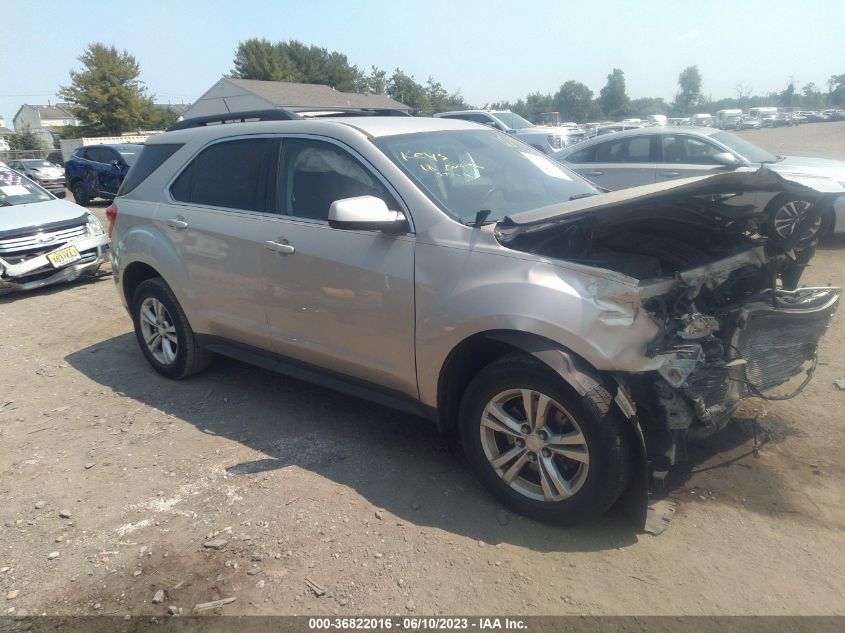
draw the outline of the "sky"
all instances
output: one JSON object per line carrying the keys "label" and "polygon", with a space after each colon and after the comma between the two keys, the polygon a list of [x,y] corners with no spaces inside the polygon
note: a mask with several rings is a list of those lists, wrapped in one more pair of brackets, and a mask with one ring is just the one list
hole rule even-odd
{"label": "sky", "polygon": [[9,127],[20,104],[56,102],[56,90],[69,82],[69,70],[80,67],[77,59],[90,42],[99,41],[132,52],[141,66],[141,78],[157,102],[190,103],[232,69],[232,60],[239,41],[258,36],[274,41],[295,39],[342,52],[363,70],[375,65],[391,72],[398,67],[422,83],[430,76],[475,105],[516,99],[534,91],[555,92],[567,79],[581,81],[597,94],[614,66],[624,69],[629,97],[657,96],[672,100],[677,90],[678,73],[687,66],[698,65],[703,78],[703,93],[715,99],[736,95],[736,84],[743,82],[757,94],[783,90],[792,78],[800,87],[811,81],[826,91],[829,76],[845,73],[845,0],[710,0],[704,1],[610,0],[592,3],[558,0],[506,2],[465,0],[410,2],[403,0],[295,0],[227,0],[155,0],[104,2],[100,0],[40,0],[32,12],[4,0],[0,4],[0,112]]}

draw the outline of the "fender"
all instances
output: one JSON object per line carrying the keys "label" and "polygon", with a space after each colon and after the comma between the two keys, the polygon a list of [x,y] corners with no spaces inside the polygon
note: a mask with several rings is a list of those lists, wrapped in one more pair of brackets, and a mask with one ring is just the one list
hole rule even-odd
{"label": "fender", "polygon": [[[636,406],[629,396],[622,377],[615,374],[613,376],[616,392],[613,400],[619,412],[631,423],[633,454],[629,484],[615,505],[639,530],[657,534],[665,530],[674,512],[674,506],[667,507],[665,501],[653,501],[650,497],[650,472],[644,436],[636,414]],[[487,338],[500,341],[528,353],[553,370],[582,397],[599,386],[606,388],[610,386],[586,361],[554,342],[525,332],[507,331],[486,333]]]}

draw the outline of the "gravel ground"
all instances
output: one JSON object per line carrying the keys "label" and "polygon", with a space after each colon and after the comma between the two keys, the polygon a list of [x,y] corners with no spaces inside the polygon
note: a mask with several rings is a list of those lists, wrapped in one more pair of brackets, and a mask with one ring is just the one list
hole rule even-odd
{"label": "gravel ground", "polygon": [[[592,525],[562,530],[505,513],[473,479],[458,452],[425,423],[405,415],[230,360],[218,359],[206,373],[183,382],[170,382],[153,373],[141,355],[109,277],[0,299],[0,386],[0,521],[0,605],[6,613],[150,615],[189,611],[198,603],[234,596],[219,612],[230,614],[484,614],[845,614],[845,526],[842,411],[845,395],[832,382],[845,376],[845,315],[839,312],[823,341],[819,369],[807,390],[794,401],[745,404],[732,427],[694,448],[690,465],[674,474],[669,487],[679,509],[670,528],[658,537],[638,535],[617,515]],[[802,127],[742,133],[773,152],[845,158],[845,124],[811,124]],[[815,284],[843,284],[843,238],[824,244],[803,281]],[[752,455],[753,417],[760,419],[764,444],[757,458]]]}

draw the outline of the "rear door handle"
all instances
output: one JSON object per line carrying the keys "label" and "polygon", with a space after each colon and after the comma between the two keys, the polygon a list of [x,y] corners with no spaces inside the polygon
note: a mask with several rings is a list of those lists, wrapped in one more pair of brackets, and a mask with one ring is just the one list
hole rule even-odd
{"label": "rear door handle", "polygon": [[172,228],[179,230],[183,230],[188,228],[188,223],[181,219],[176,218],[172,218],[165,221],[166,225]]}
{"label": "rear door handle", "polygon": [[594,170],[586,172],[586,175],[595,176],[599,176],[604,174],[604,172],[602,171],[597,170]]}
{"label": "rear door handle", "polygon": [[286,241],[265,241],[265,247],[272,251],[282,254],[291,254],[295,252],[295,248],[291,245]]}
{"label": "rear door handle", "polygon": [[659,172],[659,176],[664,177],[675,177],[680,176],[680,172],[674,171],[665,171],[663,172]]}

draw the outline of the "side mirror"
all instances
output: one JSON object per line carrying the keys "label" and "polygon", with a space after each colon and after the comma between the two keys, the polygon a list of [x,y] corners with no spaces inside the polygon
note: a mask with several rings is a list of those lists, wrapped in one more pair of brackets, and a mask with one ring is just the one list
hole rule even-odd
{"label": "side mirror", "polygon": [[123,167],[124,163],[121,161],[117,159],[110,161],[110,164],[114,167],[119,169]]}
{"label": "side mirror", "polygon": [[718,163],[725,166],[732,167],[736,167],[740,165],[740,161],[732,154],[728,152],[721,152],[712,156],[713,160]]}
{"label": "side mirror", "polygon": [[360,196],[333,201],[330,207],[328,217],[329,225],[333,228],[353,230],[379,230],[387,232],[401,232],[407,228],[407,221],[403,213],[398,211],[391,211],[383,200],[374,196]]}
{"label": "side mirror", "polygon": [[53,195],[58,198],[62,199],[66,198],[66,191],[64,190],[57,190]]}

